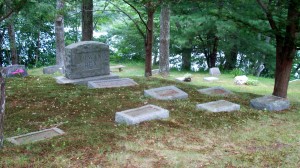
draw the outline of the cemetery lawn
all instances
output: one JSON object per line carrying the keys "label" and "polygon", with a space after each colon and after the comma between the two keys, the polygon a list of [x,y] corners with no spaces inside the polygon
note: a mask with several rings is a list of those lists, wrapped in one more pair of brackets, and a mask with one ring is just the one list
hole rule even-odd
{"label": "cemetery lawn", "polygon": [[[131,87],[103,89],[89,89],[85,86],[56,84],[53,75],[42,75],[42,69],[29,70],[30,76],[25,78],[9,78],[6,82],[7,93],[5,117],[5,138],[57,126],[67,134],[47,140],[25,145],[16,146],[6,141],[4,143],[5,147],[0,153],[0,167],[155,167],[300,167],[300,80],[290,83],[288,96],[291,101],[291,109],[280,112],[269,112],[250,108],[249,103],[251,99],[272,93],[274,79],[249,77],[259,81],[258,86],[248,85],[238,86],[233,84],[233,76],[229,74],[222,74],[219,81],[211,83],[203,81],[203,77],[208,76],[208,73],[192,73],[192,83],[175,82],[174,78],[183,76],[186,72],[178,72],[172,71],[170,77],[164,78],[155,75],[148,79],[143,77],[143,64],[126,64],[122,72],[112,72],[118,75],[134,79],[140,85]],[[118,125],[114,123],[115,112],[121,111],[146,105],[147,104],[154,104],[170,111],[170,118],[165,120],[145,122],[134,126]],[[189,94],[189,98],[184,100],[162,101],[143,96],[143,90],[169,85],[174,85]],[[196,110],[196,104],[219,100],[224,99],[241,105],[241,110],[229,113],[212,113]],[[209,96],[198,93],[196,90],[212,86],[221,86],[235,93],[235,96],[222,98]]]}

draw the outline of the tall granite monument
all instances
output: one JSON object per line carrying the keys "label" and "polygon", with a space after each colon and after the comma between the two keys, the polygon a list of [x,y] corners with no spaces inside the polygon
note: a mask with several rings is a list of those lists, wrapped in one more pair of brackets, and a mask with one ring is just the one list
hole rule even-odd
{"label": "tall granite monument", "polygon": [[89,81],[101,80],[110,79],[114,79],[118,78],[118,76],[110,74],[109,61],[109,48],[106,44],[94,41],[84,41],[72,44],[66,47],[65,52],[65,77],[56,77],[57,83],[63,84],[68,83],[81,84],[85,84]]}

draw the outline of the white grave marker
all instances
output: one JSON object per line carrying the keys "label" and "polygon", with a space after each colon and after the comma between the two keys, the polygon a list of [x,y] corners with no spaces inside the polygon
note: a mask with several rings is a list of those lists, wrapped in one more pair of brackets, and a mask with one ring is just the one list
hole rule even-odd
{"label": "white grave marker", "polygon": [[218,100],[220,101],[215,101],[201,104],[197,104],[196,109],[201,110],[206,110],[212,112],[227,112],[236,111],[240,109],[240,105],[223,100]]}
{"label": "white grave marker", "polygon": [[116,112],[115,119],[116,122],[119,123],[124,123],[128,125],[132,125],[137,124],[141,122],[146,121],[158,119],[164,119],[169,117],[169,111],[160,107],[153,105],[147,105],[145,106],[133,109],[123,111],[119,112]]}

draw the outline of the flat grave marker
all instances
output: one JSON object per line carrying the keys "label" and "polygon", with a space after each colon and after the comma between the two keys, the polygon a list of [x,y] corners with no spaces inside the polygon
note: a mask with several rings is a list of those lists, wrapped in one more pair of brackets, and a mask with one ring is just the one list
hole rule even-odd
{"label": "flat grave marker", "polygon": [[115,117],[115,122],[120,123],[120,124],[124,123],[128,125],[132,125],[140,123],[146,121],[154,120],[159,119],[165,119],[169,117],[169,111],[160,107],[153,105],[150,104],[150,105],[143,106],[138,108],[131,109],[119,112],[116,112]]}
{"label": "flat grave marker", "polygon": [[112,79],[106,80],[90,81],[88,83],[88,87],[91,88],[105,88],[122,87],[133,86],[138,85],[135,81],[129,78],[121,78],[119,79]]}
{"label": "flat grave marker", "polygon": [[289,100],[288,99],[275,96],[271,95],[267,95],[265,96],[250,100],[250,103],[251,107],[252,107],[259,110],[278,111],[281,111],[289,108],[290,104]]}
{"label": "flat grave marker", "polygon": [[216,77],[204,77],[203,80],[206,81],[210,82],[217,81],[220,79]]}
{"label": "flat grave marker", "polygon": [[217,100],[219,101],[215,101],[201,104],[197,104],[196,107],[197,110],[206,110],[210,112],[229,112],[236,111],[240,110],[240,105],[224,100]]}
{"label": "flat grave marker", "polygon": [[51,137],[58,136],[64,134],[64,133],[65,132],[58,128],[49,128],[51,129],[40,130],[42,131],[33,132],[26,134],[21,135],[12,137],[11,138],[7,138],[8,141],[14,144],[19,145],[26,144],[34,142],[43,140],[53,138]]}
{"label": "flat grave marker", "polygon": [[144,91],[144,95],[147,96],[152,97],[159,100],[171,100],[180,99],[184,99],[188,98],[188,94],[174,86],[167,86],[163,87],[157,88],[146,90]]}
{"label": "flat grave marker", "polygon": [[204,94],[212,96],[227,96],[233,94],[232,92],[222,87],[221,87],[217,86],[219,87],[214,87],[202,89],[199,89],[198,92]]}

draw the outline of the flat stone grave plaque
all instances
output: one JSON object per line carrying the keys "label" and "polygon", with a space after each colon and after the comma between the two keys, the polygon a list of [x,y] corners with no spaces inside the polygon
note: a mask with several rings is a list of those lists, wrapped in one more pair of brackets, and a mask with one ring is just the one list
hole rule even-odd
{"label": "flat stone grave plaque", "polygon": [[215,101],[201,104],[197,104],[196,107],[197,110],[206,110],[212,112],[227,112],[236,111],[240,110],[240,105],[233,103],[230,102],[225,100],[217,100],[219,101]]}
{"label": "flat stone grave plaque", "polygon": [[192,78],[182,77],[179,77],[177,78],[174,79],[180,82],[191,82]]}
{"label": "flat stone grave plaque", "polygon": [[200,92],[200,93],[212,96],[227,96],[233,94],[231,91],[224,89],[226,88],[220,87],[210,87],[212,88],[199,89],[198,92]]}
{"label": "flat stone grave plaque", "polygon": [[288,99],[275,96],[271,95],[267,95],[265,96],[250,100],[250,103],[251,107],[252,107],[259,110],[279,111],[284,110],[289,108],[290,104],[289,100]]}
{"label": "flat stone grave plaque", "polygon": [[219,78],[215,77],[204,77],[203,80],[206,81],[211,82],[219,80]]}
{"label": "flat stone grave plaque", "polygon": [[19,145],[26,144],[42,140],[49,139],[55,136],[58,136],[64,134],[64,131],[63,131],[58,128],[49,128],[51,129],[40,130],[42,131],[33,132],[26,134],[9,138],[7,138],[8,141],[14,144]]}
{"label": "flat stone grave plaque", "polygon": [[218,67],[214,67],[209,69],[209,74],[213,76],[217,76],[221,75],[221,73]]}
{"label": "flat stone grave plaque", "polygon": [[157,88],[146,90],[144,90],[144,95],[147,96],[152,97],[159,100],[171,100],[180,99],[184,99],[188,98],[188,94],[174,86],[167,86],[163,87]]}
{"label": "flat stone grave plaque", "polygon": [[92,81],[88,82],[88,87],[91,88],[107,88],[120,87],[124,87],[138,85],[135,81],[129,78],[121,78],[119,79],[114,79],[104,80]]}
{"label": "flat stone grave plaque", "polygon": [[150,104],[150,105],[143,106],[138,108],[127,110],[119,112],[116,112],[115,117],[115,122],[120,123],[124,123],[128,125],[132,125],[140,123],[146,121],[154,120],[159,119],[165,119],[169,117],[169,111],[160,107],[153,105]]}

